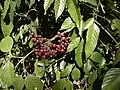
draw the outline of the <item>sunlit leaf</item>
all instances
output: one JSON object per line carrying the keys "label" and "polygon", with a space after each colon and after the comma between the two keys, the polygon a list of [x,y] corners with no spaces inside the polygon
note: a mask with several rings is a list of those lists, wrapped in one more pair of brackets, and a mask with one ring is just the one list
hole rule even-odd
{"label": "sunlit leaf", "polygon": [[14,90],[23,90],[24,85],[25,83],[23,78],[21,77],[23,76],[16,76],[14,79],[14,84],[13,82],[14,88]]}
{"label": "sunlit leaf", "polygon": [[45,15],[47,11],[50,6],[53,2],[55,0],[44,0],[44,5]]}
{"label": "sunlit leaf", "polygon": [[90,56],[96,47],[97,44],[100,31],[97,25],[96,24],[92,24],[88,29],[86,39],[85,49],[86,57],[87,58]]}
{"label": "sunlit leaf", "polygon": [[67,90],[73,90],[73,85],[71,81],[67,79],[66,80],[66,84],[65,82],[66,86],[65,85],[66,89]]}
{"label": "sunlit leaf", "polygon": [[102,86],[102,90],[119,90],[120,88],[120,84],[119,86],[120,82],[120,68],[113,68],[111,69],[106,73],[104,78],[103,81]]}
{"label": "sunlit leaf", "polygon": [[10,51],[13,45],[13,40],[10,36],[6,36],[8,37],[3,38],[0,43],[0,48],[2,52],[6,52]]}
{"label": "sunlit leaf", "polygon": [[29,8],[31,8],[31,7],[35,2],[35,0],[30,0]]}
{"label": "sunlit leaf", "polygon": [[75,50],[75,60],[78,66],[81,67],[83,66],[82,55],[83,49],[84,41],[83,38],[79,45]]}
{"label": "sunlit leaf", "polygon": [[112,29],[116,29],[120,30],[120,20],[119,19],[116,19],[112,20],[112,27],[111,25]]}
{"label": "sunlit leaf", "polygon": [[66,1],[67,0],[55,0],[54,7],[55,14],[56,20],[57,22],[57,20],[64,10],[65,9]]}
{"label": "sunlit leaf", "polygon": [[39,90],[43,90],[43,84],[41,80],[37,77],[36,76],[28,75],[25,80],[25,84],[27,89],[30,90],[37,90],[35,89]]}
{"label": "sunlit leaf", "polygon": [[69,13],[76,25],[79,30],[80,28],[80,19],[81,17],[80,12],[80,8],[79,8],[77,0],[67,0],[67,4],[68,10]]}
{"label": "sunlit leaf", "polygon": [[80,37],[78,37],[76,38],[70,42],[69,46],[68,44],[67,52],[70,52],[78,46],[80,42]]}
{"label": "sunlit leaf", "polygon": [[84,71],[87,75],[88,74],[92,67],[91,61],[89,59],[84,65]]}
{"label": "sunlit leaf", "polygon": [[72,79],[76,81],[77,79],[78,81],[81,75],[80,70],[75,67],[72,72],[71,74],[72,78]]}
{"label": "sunlit leaf", "polygon": [[14,76],[14,69],[13,65],[10,61],[6,61],[8,62],[1,68],[0,77],[1,81],[8,86],[12,85],[13,84]]}

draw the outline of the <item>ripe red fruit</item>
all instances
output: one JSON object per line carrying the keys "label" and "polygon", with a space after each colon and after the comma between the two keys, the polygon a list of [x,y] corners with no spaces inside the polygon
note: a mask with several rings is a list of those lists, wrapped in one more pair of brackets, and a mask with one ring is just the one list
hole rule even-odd
{"label": "ripe red fruit", "polygon": [[42,49],[40,49],[41,54],[44,50]]}
{"label": "ripe red fruit", "polygon": [[37,54],[36,58],[38,59],[39,57]]}
{"label": "ripe red fruit", "polygon": [[64,40],[67,38],[63,37],[60,39],[64,41]]}
{"label": "ripe red fruit", "polygon": [[58,43],[61,43],[61,40],[58,40]]}
{"label": "ripe red fruit", "polygon": [[60,34],[62,37],[66,35],[65,34],[64,32]]}
{"label": "ripe red fruit", "polygon": [[53,48],[57,47],[55,46],[57,45],[53,44]]}
{"label": "ripe red fruit", "polygon": [[46,59],[46,55],[44,55],[43,54],[42,59]]}
{"label": "ripe red fruit", "polygon": [[58,47],[56,48],[61,48],[61,46],[59,45],[55,45]]}
{"label": "ripe red fruit", "polygon": [[60,35],[62,33],[58,32],[57,31],[57,35]]}
{"label": "ripe red fruit", "polygon": [[61,52],[64,53],[66,51],[63,49],[61,49]]}

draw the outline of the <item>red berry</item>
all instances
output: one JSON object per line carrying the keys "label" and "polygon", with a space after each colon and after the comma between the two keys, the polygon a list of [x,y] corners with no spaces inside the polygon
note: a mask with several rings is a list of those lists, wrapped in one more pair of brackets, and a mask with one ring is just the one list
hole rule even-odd
{"label": "red berry", "polygon": [[59,45],[55,45],[58,47],[56,48],[61,48],[61,46]]}
{"label": "red berry", "polygon": [[39,57],[37,54],[36,58],[38,59]]}
{"label": "red berry", "polygon": [[41,54],[44,50],[42,49],[40,50]]}
{"label": "red berry", "polygon": [[58,40],[58,43],[61,43],[61,40]]}
{"label": "red berry", "polygon": [[62,33],[61,34],[62,37],[66,35],[65,34],[64,32]]}
{"label": "red berry", "polygon": [[55,46],[57,45],[53,44],[53,48],[57,47]]}
{"label": "red berry", "polygon": [[60,35],[62,33],[58,32],[57,31],[57,35]]}
{"label": "red berry", "polygon": [[64,52],[66,51],[63,49],[61,49],[62,54]]}
{"label": "red berry", "polygon": [[36,56],[37,54],[38,56],[38,52],[34,52]]}
{"label": "red berry", "polygon": [[46,55],[44,55],[43,54],[42,59],[46,59]]}
{"label": "red berry", "polygon": [[63,37],[60,39],[64,41],[64,40],[67,38]]}

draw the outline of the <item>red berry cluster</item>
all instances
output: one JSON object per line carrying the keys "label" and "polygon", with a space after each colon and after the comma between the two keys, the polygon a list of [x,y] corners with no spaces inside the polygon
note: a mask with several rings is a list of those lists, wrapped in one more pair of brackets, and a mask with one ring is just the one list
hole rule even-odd
{"label": "red berry cluster", "polygon": [[30,33],[30,37],[33,42],[36,46],[35,50],[34,48],[34,53],[37,59],[41,57],[43,59],[45,59],[49,57],[54,57],[61,54],[64,54],[70,41],[70,37],[68,37],[66,33],[62,33],[58,32],[56,36],[58,36],[54,39],[56,40],[51,41],[46,38],[44,38],[40,35],[35,35],[34,33]]}

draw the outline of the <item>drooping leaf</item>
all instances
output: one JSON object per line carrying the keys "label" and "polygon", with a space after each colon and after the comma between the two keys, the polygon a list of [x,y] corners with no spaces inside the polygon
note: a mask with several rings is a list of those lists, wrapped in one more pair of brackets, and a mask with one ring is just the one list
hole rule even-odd
{"label": "drooping leaf", "polygon": [[92,24],[88,29],[86,39],[85,50],[86,58],[88,58],[92,53],[96,47],[97,44],[100,31],[97,25],[96,24]]}
{"label": "drooping leaf", "polygon": [[3,38],[0,43],[0,49],[2,52],[6,52],[10,51],[13,45],[13,40],[10,36],[6,36],[8,37]]}
{"label": "drooping leaf", "polygon": [[94,22],[94,18],[92,18],[88,19],[85,23],[84,21],[84,30],[89,28]]}
{"label": "drooping leaf", "polygon": [[119,31],[120,29],[120,20],[119,19],[116,19],[112,20],[112,27],[111,25],[112,29],[116,29],[116,27]]}
{"label": "drooping leaf", "polygon": [[41,80],[40,81],[39,77],[34,76],[30,75],[28,75],[25,80],[25,84],[27,89],[30,90],[37,90],[35,89],[39,90],[43,90],[43,84]]}
{"label": "drooping leaf", "polygon": [[55,14],[56,20],[57,22],[57,20],[64,10],[65,9],[66,1],[67,0],[55,0],[54,7]]}
{"label": "drooping leaf", "polygon": [[75,27],[75,25],[72,21],[70,17],[69,17],[67,18],[66,18],[61,27],[60,30],[65,30],[66,29],[70,31]]}
{"label": "drooping leaf", "polygon": [[52,89],[53,90],[64,90],[66,82],[66,79],[60,79],[60,80],[56,82]]}
{"label": "drooping leaf", "polygon": [[80,70],[75,67],[72,72],[71,74],[72,78],[72,79],[76,81],[77,79],[78,81],[81,75]]}
{"label": "drooping leaf", "polygon": [[65,85],[66,89],[67,90],[73,90],[73,85],[71,81],[67,79],[66,80],[66,84],[65,82],[66,86]]}
{"label": "drooping leaf", "polygon": [[80,12],[80,8],[79,8],[77,0],[67,0],[67,4],[68,10],[69,13],[76,25],[79,30],[80,28],[80,19],[81,17]]}
{"label": "drooping leaf", "polygon": [[120,84],[119,86],[120,82],[120,68],[113,68],[111,69],[106,73],[104,78],[103,81],[102,86],[102,90],[119,90],[120,88]]}
{"label": "drooping leaf", "polygon": [[92,60],[97,63],[101,63],[103,58],[101,54],[97,52],[93,52],[90,58]]}
{"label": "drooping leaf", "polygon": [[117,53],[115,57],[115,61],[113,63],[115,66],[120,60],[120,47],[117,51]]}
{"label": "drooping leaf", "polygon": [[14,76],[14,69],[13,64],[9,61],[1,68],[0,72],[1,70],[0,74],[0,78],[2,82],[8,86],[9,86],[13,84]]}
{"label": "drooping leaf", "polygon": [[4,19],[9,8],[10,2],[12,0],[5,0],[4,3],[4,9],[2,13],[2,19]]}
{"label": "drooping leaf", "polygon": [[78,37],[76,38],[70,42],[70,43],[67,48],[67,52],[70,52],[78,46],[80,42],[80,37]]}
{"label": "drooping leaf", "polygon": [[47,11],[50,6],[53,2],[55,0],[44,0],[44,5],[45,15]]}
{"label": "drooping leaf", "polygon": [[31,8],[31,7],[35,2],[35,0],[30,0],[29,8]]}
{"label": "drooping leaf", "polygon": [[12,20],[7,26],[6,24],[1,18],[1,25],[2,31],[4,36],[6,36],[10,35],[13,29],[13,25]]}
{"label": "drooping leaf", "polygon": [[63,77],[67,77],[65,76],[69,75],[72,70],[73,66],[71,63],[70,65],[69,65],[62,71],[60,76]]}
{"label": "drooping leaf", "polygon": [[14,88],[14,90],[23,90],[24,85],[25,83],[23,78],[21,77],[23,76],[16,76],[14,79],[14,84],[13,82]]}
{"label": "drooping leaf", "polygon": [[97,0],[79,0],[81,1],[89,3],[93,5],[97,5]]}
{"label": "drooping leaf", "polygon": [[83,66],[82,55],[83,50],[84,40],[82,39],[79,45],[75,50],[75,60],[78,66],[81,67]]}
{"label": "drooping leaf", "polygon": [[89,74],[90,69],[91,71],[92,65],[90,60],[86,60],[88,61],[84,64],[84,72],[87,74]]}

